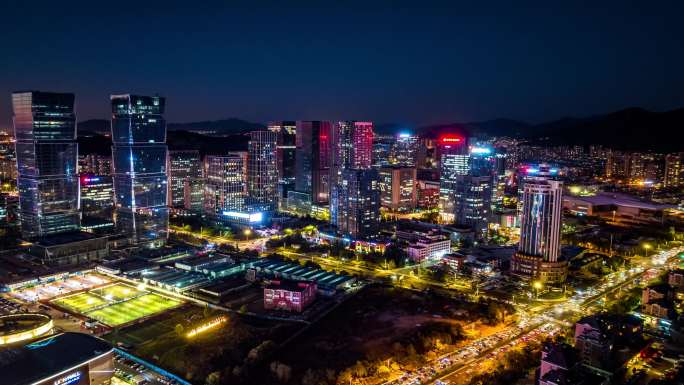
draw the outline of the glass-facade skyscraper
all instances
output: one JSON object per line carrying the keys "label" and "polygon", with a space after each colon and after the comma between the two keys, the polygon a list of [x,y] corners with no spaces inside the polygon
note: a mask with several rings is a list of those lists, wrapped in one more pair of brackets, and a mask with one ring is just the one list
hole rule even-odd
{"label": "glass-facade skyscraper", "polygon": [[176,151],[169,151],[168,160],[169,186],[169,205],[173,207],[184,207],[185,203],[185,186],[187,181],[191,180],[193,181],[202,179],[202,166],[199,151],[195,150],[180,150]]}
{"label": "glass-facade skyscraper", "polygon": [[79,205],[79,178],[77,172],[78,146],[76,140],[76,126],[74,110],[74,95],[67,93],[53,93],[34,91],[13,93],[12,97],[18,174],[17,182],[18,186],[22,236],[29,239],[55,234],[80,230]]}
{"label": "glass-facade skyscraper", "polygon": [[298,193],[306,194],[310,197],[309,201],[316,204],[328,203],[330,190],[329,171],[331,161],[330,140],[331,123],[327,121],[298,121],[296,129],[296,149],[295,170],[296,174],[295,189]]}
{"label": "glass-facade skyscraper", "polygon": [[454,135],[446,135],[439,139],[440,159],[440,180],[439,211],[441,220],[446,223],[453,223],[456,219],[455,213],[459,184],[463,176],[468,175],[470,171],[470,164],[467,144],[465,138]]}
{"label": "glass-facade skyscraper", "polygon": [[377,228],[380,220],[380,192],[378,180],[378,171],[374,169],[364,169],[360,170],[352,169],[344,169],[341,173],[338,191],[338,202],[336,220],[335,224],[340,233],[350,235],[355,238],[361,238],[372,235]]}
{"label": "glass-facade skyscraper", "polygon": [[125,94],[111,96],[112,113],[113,173],[115,196],[115,216],[117,227],[132,238],[133,242],[161,244],[168,238],[167,169],[166,122],[163,117],[165,106],[165,98]]}

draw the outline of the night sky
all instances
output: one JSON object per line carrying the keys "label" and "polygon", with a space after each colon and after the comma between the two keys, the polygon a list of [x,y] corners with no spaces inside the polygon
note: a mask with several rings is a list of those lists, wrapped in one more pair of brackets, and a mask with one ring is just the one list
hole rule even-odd
{"label": "night sky", "polygon": [[78,119],[109,118],[109,94],[129,92],[167,96],[167,120],[178,122],[236,117],[259,122],[283,119],[353,119],[420,124],[474,121],[503,117],[538,122],[568,116],[585,116],[633,106],[662,110],[684,107],[684,1],[630,2],[569,1],[563,8],[552,1],[533,3],[511,1],[489,2],[474,7],[473,2],[385,1],[229,1],[91,1],[85,2],[4,0],[0,6],[1,51],[0,58],[0,127],[11,125],[11,91],[33,89],[76,93]]}

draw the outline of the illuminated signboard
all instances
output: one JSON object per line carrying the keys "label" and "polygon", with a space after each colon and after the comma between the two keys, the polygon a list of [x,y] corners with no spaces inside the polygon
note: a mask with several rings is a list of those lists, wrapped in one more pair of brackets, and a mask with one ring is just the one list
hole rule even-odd
{"label": "illuminated signboard", "polygon": [[246,213],[233,211],[223,211],[223,215],[228,217],[240,219],[244,219],[248,220],[248,222],[252,223],[261,222],[263,219],[263,212],[250,213]]}
{"label": "illuminated signboard", "polygon": [[444,136],[440,139],[442,144],[452,144],[459,143],[461,142],[462,138],[454,136]]}
{"label": "illuminated signboard", "polygon": [[471,153],[474,154],[489,154],[491,153],[491,149],[486,147],[472,147],[471,149]]}
{"label": "illuminated signboard", "polygon": [[78,383],[81,378],[81,373],[82,372],[78,371],[67,375],[58,379],[53,382],[53,385],[70,385]]}

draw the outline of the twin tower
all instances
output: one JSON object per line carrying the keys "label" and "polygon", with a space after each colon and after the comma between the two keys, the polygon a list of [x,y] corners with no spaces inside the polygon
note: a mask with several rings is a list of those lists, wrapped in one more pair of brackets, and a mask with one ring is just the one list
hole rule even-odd
{"label": "twin tower", "polygon": [[[22,234],[25,239],[38,239],[50,235],[78,231],[80,227],[77,129],[74,108],[74,94],[28,91],[13,93],[12,98],[18,173],[19,206]],[[152,244],[165,242],[168,234],[167,182],[166,157],[166,122],[163,117],[165,98],[125,94],[111,96],[112,115],[111,124],[113,175],[115,195],[115,218],[118,228],[135,242]]]}

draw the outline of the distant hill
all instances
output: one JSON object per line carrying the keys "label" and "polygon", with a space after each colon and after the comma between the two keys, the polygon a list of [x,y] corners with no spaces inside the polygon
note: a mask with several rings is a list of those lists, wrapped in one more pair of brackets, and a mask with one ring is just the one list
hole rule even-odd
{"label": "distant hill", "polygon": [[100,119],[85,120],[87,121],[78,122],[77,127],[79,135],[80,137],[84,133],[95,133],[103,135],[111,133],[111,125],[110,120]]}
{"label": "distant hill", "polygon": [[421,135],[434,136],[445,131],[456,132],[476,136],[506,136],[527,139],[534,143],[542,143],[550,145],[579,145],[600,144],[616,149],[633,150],[649,150],[665,152],[684,151],[684,108],[663,112],[654,112],[639,108],[628,108],[616,112],[584,118],[569,117],[534,125],[507,119],[500,119],[470,123],[456,123],[421,127],[417,130]]}

